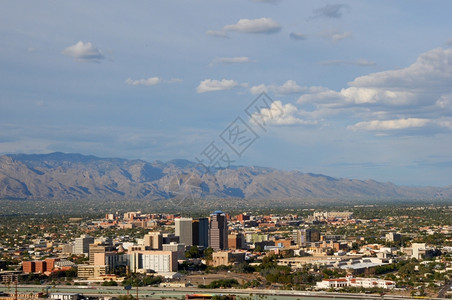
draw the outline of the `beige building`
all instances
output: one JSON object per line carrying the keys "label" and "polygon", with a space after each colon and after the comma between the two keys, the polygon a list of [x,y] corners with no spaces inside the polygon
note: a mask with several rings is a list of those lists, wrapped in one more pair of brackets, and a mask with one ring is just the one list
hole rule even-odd
{"label": "beige building", "polygon": [[[106,250],[106,248],[104,245],[96,244],[90,244],[89,247],[89,264],[92,265],[103,265],[106,263],[95,263],[95,257],[97,254],[105,254]],[[100,257],[99,255],[97,256]]]}
{"label": "beige building", "polygon": [[98,278],[102,276],[102,275],[106,275],[108,271],[108,266],[104,265],[79,265],[77,271],[77,277],[82,278],[87,278],[85,279],[92,278]]}
{"label": "beige building", "polygon": [[158,250],[162,250],[163,238],[163,236],[161,232],[150,232],[144,236],[144,246],[147,248],[145,249]]}
{"label": "beige building", "polygon": [[212,266],[216,267],[222,265],[231,265],[240,263],[245,261],[245,252],[220,251],[219,251],[212,253]]}

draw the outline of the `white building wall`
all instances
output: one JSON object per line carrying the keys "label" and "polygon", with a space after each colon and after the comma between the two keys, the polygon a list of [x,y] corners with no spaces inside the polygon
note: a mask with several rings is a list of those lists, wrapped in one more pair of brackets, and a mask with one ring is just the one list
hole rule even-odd
{"label": "white building wall", "polygon": [[157,255],[151,254],[143,254],[142,257],[142,268],[147,270],[148,269],[153,270],[156,272],[171,272],[171,256],[166,254]]}

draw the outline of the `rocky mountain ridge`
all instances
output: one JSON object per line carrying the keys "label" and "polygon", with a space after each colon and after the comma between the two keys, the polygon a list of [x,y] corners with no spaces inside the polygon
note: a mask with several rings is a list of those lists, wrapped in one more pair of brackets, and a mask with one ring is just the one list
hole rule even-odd
{"label": "rocky mountain ridge", "polygon": [[372,180],[360,180],[330,177],[323,175],[302,173],[297,171],[283,171],[271,168],[236,166],[226,169],[207,171],[195,163],[185,160],[174,160],[167,162],[155,161],[151,163],[141,160],[131,160],[116,158],[102,158],[77,154],[66,154],[58,152],[47,154],[13,154],[0,156],[0,199],[21,200],[71,200],[84,199],[145,200],[156,201],[188,197],[210,199],[238,198],[243,199],[325,199],[349,200],[357,199],[409,199],[413,200],[426,199],[452,199],[452,186],[442,188],[428,187],[421,188],[398,186],[391,183],[383,183]]}

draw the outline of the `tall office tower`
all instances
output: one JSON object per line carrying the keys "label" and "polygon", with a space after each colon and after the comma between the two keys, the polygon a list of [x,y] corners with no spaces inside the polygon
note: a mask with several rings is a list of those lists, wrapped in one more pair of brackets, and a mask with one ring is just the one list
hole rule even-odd
{"label": "tall office tower", "polygon": [[144,236],[144,246],[149,248],[151,250],[162,250],[163,238],[163,234],[160,232],[150,232]]}
{"label": "tall office tower", "polygon": [[209,219],[207,218],[200,218],[199,221],[199,246],[202,246],[206,248],[209,246]]}
{"label": "tall office tower", "polygon": [[205,248],[209,247],[208,246],[209,241],[208,237],[209,227],[209,223],[208,218],[201,218],[197,220],[193,220],[192,226],[193,240],[193,245],[201,246]]}
{"label": "tall office tower", "polygon": [[220,211],[216,211],[210,215],[209,238],[209,246],[215,250],[224,250],[228,249],[228,229],[226,216],[224,212]]}
{"label": "tall office tower", "polygon": [[89,245],[93,243],[94,243],[94,238],[88,235],[81,235],[80,237],[75,239],[74,250],[74,254],[89,254]]}
{"label": "tall office tower", "polygon": [[199,245],[199,220],[194,219],[192,223],[192,239],[193,245]]}
{"label": "tall office tower", "polygon": [[179,243],[183,243],[187,246],[189,246],[193,245],[192,229],[192,225],[193,219],[191,218],[184,218],[180,217],[182,218],[176,218],[175,221],[175,235],[180,237],[179,238]]}

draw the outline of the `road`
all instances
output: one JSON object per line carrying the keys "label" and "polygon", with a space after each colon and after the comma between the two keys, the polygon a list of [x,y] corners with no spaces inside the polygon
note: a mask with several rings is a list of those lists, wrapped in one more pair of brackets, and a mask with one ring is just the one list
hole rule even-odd
{"label": "road", "polygon": [[450,281],[441,288],[438,294],[437,298],[445,298],[446,294],[447,291],[451,289],[452,285],[452,280]]}
{"label": "road", "polygon": [[[345,300],[348,299],[371,299],[375,300],[380,299],[396,299],[400,300],[409,298],[398,296],[386,295],[382,296],[378,295],[319,292],[284,290],[269,290],[247,289],[211,289],[187,288],[167,288],[145,287],[140,287],[138,290],[139,298],[144,299],[160,299],[163,297],[176,297],[178,298],[187,294],[198,293],[231,294],[250,297],[253,299],[262,299],[262,295],[268,300],[282,300],[291,297],[296,297],[296,299],[310,300],[327,299]],[[98,295],[113,296],[126,295],[127,291],[122,287],[86,286],[71,286],[61,285],[49,288],[49,293],[55,292],[78,293],[88,296],[93,295]],[[45,291],[46,286],[34,285],[22,285],[18,286],[18,293],[33,293]],[[8,287],[0,284],[0,291],[14,293],[14,287]],[[134,287],[129,294],[135,296],[137,291]]]}

